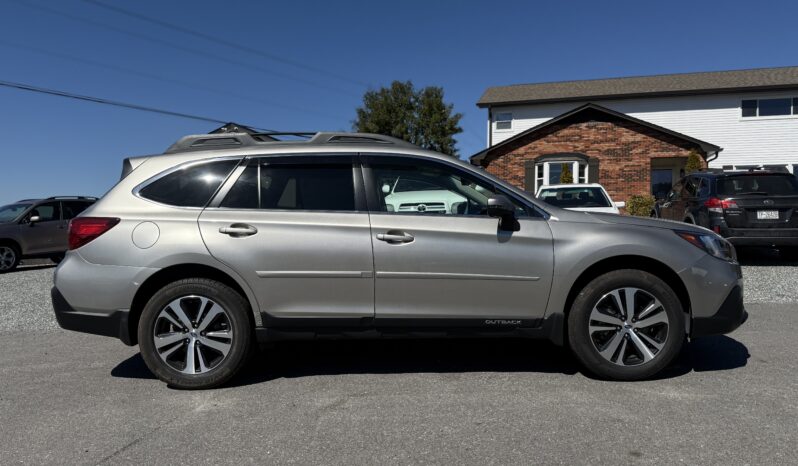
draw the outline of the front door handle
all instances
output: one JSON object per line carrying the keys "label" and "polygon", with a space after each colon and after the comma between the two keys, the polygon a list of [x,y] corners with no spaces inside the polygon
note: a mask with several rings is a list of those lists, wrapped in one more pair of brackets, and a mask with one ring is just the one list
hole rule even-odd
{"label": "front door handle", "polygon": [[390,232],[377,234],[377,238],[378,240],[387,242],[392,244],[407,243],[414,241],[414,237],[411,235],[403,232],[389,231]]}
{"label": "front door handle", "polygon": [[256,234],[258,230],[254,227],[247,224],[236,223],[226,227],[222,227],[218,229],[220,233],[229,235],[233,237],[241,237],[250,236]]}

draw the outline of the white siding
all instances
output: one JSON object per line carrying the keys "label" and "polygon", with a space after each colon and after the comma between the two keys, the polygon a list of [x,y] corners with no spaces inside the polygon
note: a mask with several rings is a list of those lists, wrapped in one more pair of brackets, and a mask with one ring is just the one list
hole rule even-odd
{"label": "white siding", "polygon": [[[742,99],[780,97],[798,97],[798,88],[794,92],[708,95],[612,100],[597,100],[591,102],[625,114],[722,147],[723,151],[711,166],[758,164],[795,164],[798,170],[798,116],[772,117],[748,119],[741,118],[740,104]],[[513,113],[512,130],[498,131],[491,125],[492,143],[495,144],[588,102],[577,102],[497,107],[492,108],[493,114],[509,111]]]}

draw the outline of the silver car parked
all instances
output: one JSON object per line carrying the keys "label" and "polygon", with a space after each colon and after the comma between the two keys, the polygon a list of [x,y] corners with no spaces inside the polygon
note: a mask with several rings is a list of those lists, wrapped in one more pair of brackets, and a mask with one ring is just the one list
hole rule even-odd
{"label": "silver car parked", "polygon": [[[238,373],[256,342],[320,337],[443,336],[545,338],[571,349],[587,370],[606,379],[635,380],[653,376],[673,361],[687,337],[727,333],[745,322],[741,274],[732,245],[714,233],[701,227],[652,219],[569,211],[550,206],[466,163],[392,138],[369,134],[315,133],[303,141],[277,140],[281,135],[232,133],[183,137],[162,155],[126,159],[120,183],[70,224],[70,250],[56,271],[52,297],[57,318],[62,328],[117,337],[128,345],[138,344],[146,364],[161,380],[180,388],[205,388],[222,384]],[[400,179],[414,209],[389,208],[386,198]],[[432,209],[443,191],[458,203],[443,209]]]}

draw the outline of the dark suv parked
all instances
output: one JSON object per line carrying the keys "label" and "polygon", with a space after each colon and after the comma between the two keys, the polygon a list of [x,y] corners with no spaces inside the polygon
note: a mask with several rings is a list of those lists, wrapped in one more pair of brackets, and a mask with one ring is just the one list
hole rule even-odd
{"label": "dark suv parked", "polygon": [[776,246],[788,257],[798,257],[798,179],[788,172],[760,171],[742,172],[738,171],[702,172],[694,173],[681,179],[668,194],[666,198],[656,204],[654,214],[661,218],[696,224],[715,231],[737,246]]}
{"label": "dark suv parked", "polygon": [[68,233],[67,228],[69,221],[95,202],[98,198],[78,196],[63,196],[44,199],[28,199],[0,207],[0,274],[15,269],[21,259],[42,257],[51,259],[55,262],[60,262],[68,248]]}

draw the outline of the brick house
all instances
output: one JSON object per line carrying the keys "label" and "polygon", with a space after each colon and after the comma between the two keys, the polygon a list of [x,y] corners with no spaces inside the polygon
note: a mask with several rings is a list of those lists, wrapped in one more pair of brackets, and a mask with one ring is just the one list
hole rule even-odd
{"label": "brick house", "polygon": [[567,166],[576,183],[602,183],[614,200],[625,201],[630,195],[645,193],[649,191],[651,169],[666,171],[668,180],[679,177],[690,151],[694,151],[705,160],[721,151],[719,147],[628,116],[594,104],[586,104],[523,132],[471,157],[471,162],[484,168],[489,172],[529,192],[534,192],[542,185],[557,184],[563,169]]}
{"label": "brick house", "polygon": [[681,175],[689,152],[696,151],[709,167],[742,169],[761,167],[798,173],[798,67],[774,68],[503,86],[488,88],[476,105],[488,110],[487,148],[472,156],[471,162],[529,192],[535,192],[540,186],[559,183],[561,171],[567,166],[577,183],[598,182],[604,185],[616,201],[626,201],[631,194],[654,194],[662,197]]}

